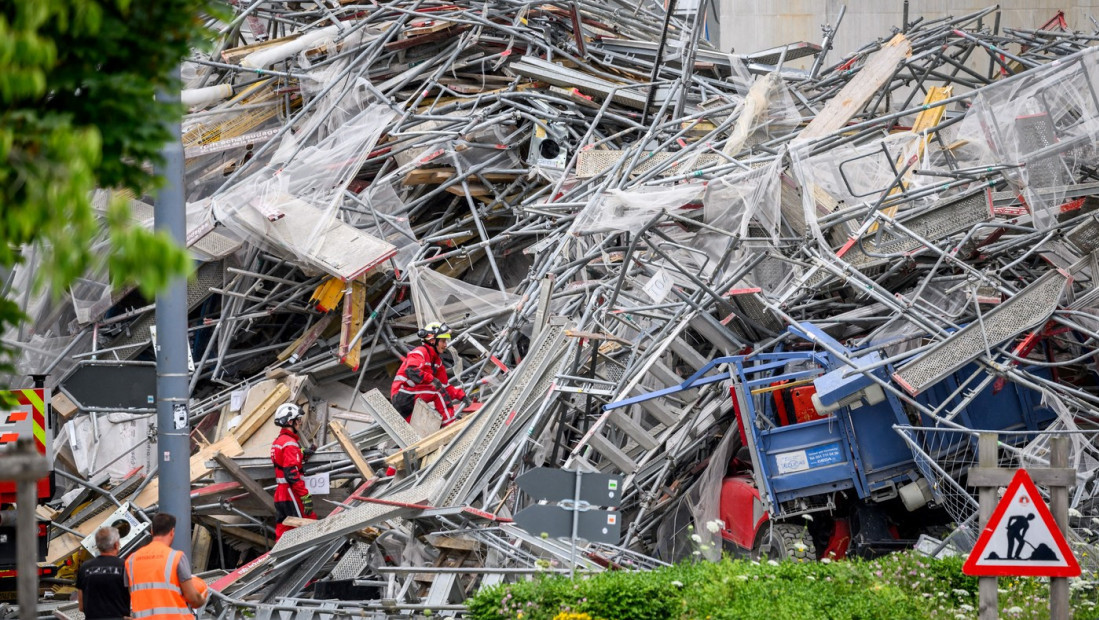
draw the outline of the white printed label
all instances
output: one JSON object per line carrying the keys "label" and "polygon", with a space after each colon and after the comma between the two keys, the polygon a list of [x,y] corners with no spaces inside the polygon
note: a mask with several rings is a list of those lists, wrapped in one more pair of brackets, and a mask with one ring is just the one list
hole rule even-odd
{"label": "white printed label", "polygon": [[311,495],[326,495],[330,493],[330,478],[328,472],[325,472],[303,477],[307,489]]}
{"label": "white printed label", "polygon": [[661,268],[657,273],[655,273],[643,287],[643,291],[656,303],[661,303],[671,290],[673,282],[671,276],[665,269]]}
{"label": "white printed label", "polygon": [[807,470],[809,469],[809,463],[805,450],[776,454],[776,466],[779,474],[784,474]]}
{"label": "white printed label", "polygon": [[230,412],[240,412],[244,403],[246,394],[246,390],[235,390],[231,392],[230,399]]}

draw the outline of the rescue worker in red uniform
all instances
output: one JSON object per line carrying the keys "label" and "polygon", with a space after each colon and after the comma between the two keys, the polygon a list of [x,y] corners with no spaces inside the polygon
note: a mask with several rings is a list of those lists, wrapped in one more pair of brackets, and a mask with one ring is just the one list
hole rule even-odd
{"label": "rescue worker in red uniform", "polygon": [[283,521],[290,516],[316,519],[316,515],[313,509],[313,500],[305,485],[303,467],[304,463],[312,453],[311,449],[302,451],[298,431],[303,415],[302,409],[294,403],[284,403],[275,410],[274,423],[283,429],[273,442],[271,448],[271,459],[274,465],[277,485],[274,494],[274,500],[276,511],[276,540],[293,527],[284,525]]}
{"label": "rescue worker in red uniform", "polygon": [[406,420],[410,420],[416,400],[423,400],[432,405],[441,417],[443,427],[451,424],[462,407],[469,404],[469,398],[461,388],[449,385],[447,374],[441,355],[449,345],[451,334],[446,324],[431,322],[417,333],[423,343],[408,353],[395,376],[391,386],[391,401],[396,409]]}

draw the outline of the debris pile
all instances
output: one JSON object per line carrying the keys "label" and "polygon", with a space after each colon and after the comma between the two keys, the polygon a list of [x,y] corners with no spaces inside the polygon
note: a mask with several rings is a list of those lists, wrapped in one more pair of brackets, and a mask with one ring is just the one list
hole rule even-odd
{"label": "debris pile", "polygon": [[[999,31],[996,8],[956,18],[917,20],[841,59],[829,53],[831,36],[746,55],[724,54],[698,38],[704,14],[665,15],[657,5],[617,3],[482,3],[399,0],[383,4],[242,2],[211,54],[197,54],[185,69],[188,244],[199,266],[189,289],[196,571],[217,570],[211,614],[377,613],[456,610],[475,589],[543,570],[651,567],[690,554],[689,523],[713,552],[726,548],[756,555],[870,555],[913,545],[924,535],[963,550],[973,543],[977,505],[965,474],[976,462],[976,430],[1000,431],[1007,465],[1047,463],[1048,430],[1071,436],[1077,543],[1093,542],[1096,388],[1099,155],[1099,60],[1090,36],[1057,26]],[[64,561],[101,522],[128,521],[124,545],[140,541],[158,494],[148,409],[82,400],[68,378],[105,364],[132,378],[151,358],[152,303],[132,293],[120,298],[91,273],[65,304],[27,296],[33,329],[8,339],[24,349],[21,371],[49,374],[62,424],[55,451],[69,492],[58,505],[49,561]],[[568,543],[524,532],[510,518],[532,500],[515,487],[518,474],[541,465],[617,474],[621,480],[622,538],[617,545],[592,543],[575,556]],[[418,342],[416,329],[435,320],[452,327],[452,379],[485,405],[454,424],[423,436],[394,411],[386,392],[401,357]],[[285,401],[307,407],[307,437],[319,447],[308,471],[330,475],[319,516],[273,542],[272,412]],[[134,199],[134,221],[149,223],[152,207]]]}

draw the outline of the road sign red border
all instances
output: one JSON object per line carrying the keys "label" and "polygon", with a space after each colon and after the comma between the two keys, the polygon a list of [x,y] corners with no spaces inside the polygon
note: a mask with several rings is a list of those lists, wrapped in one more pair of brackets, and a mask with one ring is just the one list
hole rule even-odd
{"label": "road sign red border", "polygon": [[[1055,521],[1049,509],[1029,475],[1025,469],[1019,469],[1015,474],[981,534],[963,567],[963,573],[972,576],[1026,576],[1075,577],[1081,574],[1080,566]],[[1036,566],[1024,561],[1014,565],[977,565],[978,561],[985,552],[994,532],[998,527],[1020,486],[1024,487],[1028,494],[1034,500],[1034,507],[1039,517],[1043,520],[1066,563],[1064,566]]]}

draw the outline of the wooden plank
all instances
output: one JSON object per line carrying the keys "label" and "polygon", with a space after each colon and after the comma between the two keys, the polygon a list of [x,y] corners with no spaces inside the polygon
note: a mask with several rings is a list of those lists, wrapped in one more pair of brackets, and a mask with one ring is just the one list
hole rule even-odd
{"label": "wooden plank", "polygon": [[482,545],[479,541],[471,537],[463,535],[447,535],[434,533],[427,536],[428,543],[439,549],[444,549],[454,551],[462,551],[469,552],[478,550]]}
{"label": "wooden plank", "polygon": [[[215,453],[221,453],[231,457],[243,454],[243,448],[232,434],[216,442],[206,445],[190,457],[190,478],[192,482],[208,474],[210,470],[205,464],[212,459]],[[159,479],[154,479],[146,487],[133,501],[135,505],[143,509],[150,506],[158,501],[159,493]]]}
{"label": "wooden plank", "polygon": [[388,42],[383,46],[387,51],[402,50],[437,41],[440,41],[452,38],[472,28],[470,24],[453,25],[438,31]]}
{"label": "wooden plank", "polygon": [[275,504],[272,496],[258,483],[245,473],[241,467],[231,458],[219,453],[215,453],[212,458],[235,480],[240,483],[248,493],[261,502],[271,515],[276,514]]}
{"label": "wooden plank", "polygon": [[192,554],[191,558],[192,572],[197,573],[204,572],[207,568],[212,546],[212,536],[209,530],[201,524],[196,524],[193,529],[192,542]]}
{"label": "wooden plank", "polygon": [[[978,584],[979,605],[978,609],[980,620],[992,620],[998,618],[998,582],[996,577],[978,577]],[[998,467],[998,442],[996,433],[983,432],[979,435],[978,446],[978,463],[981,468],[993,469]],[[992,487],[984,487],[979,490],[979,531],[983,531],[987,526],[993,512],[998,501],[996,489]]]}
{"label": "wooden plank", "polygon": [[[110,510],[96,515],[74,528],[82,536],[78,537],[67,532],[50,540],[47,561],[52,563],[69,556],[80,548],[82,539],[100,527],[114,511]],[[206,463],[216,451],[235,456],[243,453],[243,449],[234,437],[230,436],[211,444],[205,446],[190,458],[190,480],[193,481],[209,473]],[[144,509],[159,501],[159,480],[154,478],[132,502],[135,506]]]}
{"label": "wooden plank", "polygon": [[[1050,578],[1050,620],[1067,620],[1072,616],[1070,604],[1070,592],[1068,578],[1062,577]],[[1068,496],[1070,487],[1075,486],[1075,476],[1073,481],[1064,485],[1050,485],[1050,508],[1057,527],[1064,533],[1069,532],[1069,509]],[[1051,469],[1063,468],[1067,469],[1069,465],[1068,452],[1069,438],[1063,435],[1050,437],[1050,461]]]}
{"label": "wooden plank", "polygon": [[318,520],[301,517],[288,516],[283,521],[283,525],[290,527],[301,527],[314,524]]}
{"label": "wooden plank", "polygon": [[[968,485],[974,487],[1006,487],[1014,477],[1016,469],[973,467],[968,470],[967,481]],[[1036,484],[1050,487],[1059,486],[1070,487],[1076,484],[1076,471],[1071,468],[1027,468],[1027,472]]]}
{"label": "wooden plank", "polygon": [[454,23],[443,20],[428,20],[424,25],[414,25],[404,30],[403,34],[407,37],[415,37],[433,33],[445,30],[455,25]]}
{"label": "wooden plank", "polygon": [[275,47],[294,40],[302,35],[299,33],[289,36],[265,41],[242,46],[222,51],[221,55],[224,62],[229,64],[238,65],[243,58],[254,52]]}
{"label": "wooden plank", "polygon": [[216,528],[220,524],[220,531],[223,536],[227,536],[234,537],[255,545],[260,548],[264,549],[268,549],[274,544],[275,540],[273,536],[267,537],[248,529],[231,525],[227,525],[219,519],[213,517],[202,515],[195,515],[195,521]]}
{"label": "wooden plank", "polygon": [[350,294],[344,295],[344,308],[341,329],[340,345],[338,350],[340,362],[357,372],[359,366],[362,343],[362,337],[352,342],[352,339],[357,336],[365,321],[366,291],[365,285],[360,279],[350,282]]}
{"label": "wooden plank", "polygon": [[[917,144],[916,161],[922,159],[927,144],[933,135],[926,132],[940,123],[947,107],[942,105],[927,107],[933,104],[948,98],[952,95],[952,87],[933,86],[929,88],[924,100],[924,109],[917,115],[910,132],[917,135],[924,134]],[[891,189],[889,195],[899,194],[908,184],[909,171],[899,185]],[[882,212],[891,217],[895,217],[899,209],[899,204],[882,209]],[[902,169],[910,163],[904,160],[903,154],[896,164],[898,170]],[[875,222],[867,232],[875,233],[879,225]]]}
{"label": "wooden plank", "polygon": [[385,458],[385,464],[400,471],[404,469],[405,459],[405,453],[409,454],[412,459],[420,459],[433,452],[446,444],[464,428],[477,414],[474,414],[463,418],[423,439]]}
{"label": "wooden plank", "polygon": [[596,341],[611,341],[626,345],[633,345],[634,343],[630,341],[608,333],[583,331],[579,330],[569,329],[565,331],[565,337],[575,338],[579,338]]}
{"label": "wooden plank", "polygon": [[293,363],[304,356],[305,352],[314,344],[329,326],[333,320],[334,314],[326,314],[276,356],[279,361],[284,361],[288,359]]}
{"label": "wooden plank", "polygon": [[329,422],[329,427],[338,442],[351,459],[356,468],[363,477],[368,480],[375,477],[375,474],[363,457],[357,446],[354,442],[348,435],[342,423],[337,420],[333,420]]}
{"label": "wooden plank", "polygon": [[[232,431],[232,435],[239,443],[243,443],[255,433],[272,415],[278,406],[288,401],[290,397],[290,389],[285,385],[278,383],[258,404],[258,405],[244,416],[239,426]],[[249,403],[247,401],[244,408],[247,409]]]}
{"label": "wooden plank", "polygon": [[[441,184],[453,178],[457,174],[454,167],[440,167],[438,168],[421,168],[415,169],[406,174],[402,181],[402,185]],[[518,174],[485,172],[476,175],[486,180],[493,182],[509,182],[518,178]]]}
{"label": "wooden plank", "polygon": [[795,143],[807,141],[834,133],[846,125],[886,83],[894,74],[901,62],[911,54],[911,44],[903,34],[898,33],[878,51],[872,54],[860,70],[825,106],[815,117],[794,139]]}
{"label": "wooden plank", "polygon": [[[459,196],[467,196],[477,197],[489,196],[493,194],[492,189],[480,184],[467,184],[467,186],[455,185],[450,186],[445,189],[446,192]],[[466,190],[468,187],[468,195]]]}

